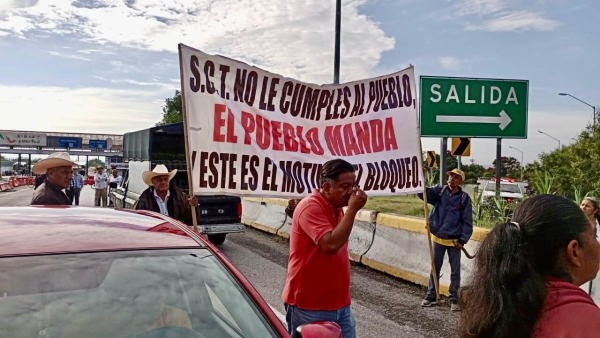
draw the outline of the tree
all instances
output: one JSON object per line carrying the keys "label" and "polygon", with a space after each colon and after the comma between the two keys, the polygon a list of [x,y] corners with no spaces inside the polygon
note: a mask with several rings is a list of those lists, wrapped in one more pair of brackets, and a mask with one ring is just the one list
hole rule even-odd
{"label": "tree", "polygon": [[577,136],[576,142],[560,149],[547,153],[543,153],[539,156],[539,160],[527,166],[524,175],[532,183],[533,179],[540,175],[552,177],[552,189],[555,193],[569,198],[573,198],[578,194],[583,195],[590,194],[597,195],[600,191],[600,123],[596,123],[596,129],[595,134],[591,124]]}
{"label": "tree", "polygon": [[465,174],[465,184],[476,184],[478,178],[483,176],[485,172],[485,168],[481,165],[474,163],[473,164],[467,165],[463,165],[462,168]]}
{"label": "tree", "polygon": [[[501,176],[516,177],[520,177],[521,169],[521,164],[516,158],[512,157],[505,157],[501,157],[501,162],[500,166]],[[496,167],[496,160],[493,160],[494,170]]]}
{"label": "tree", "polygon": [[176,90],[174,97],[165,99],[165,103],[163,107],[163,117],[161,121],[156,124],[158,126],[168,124],[181,122],[183,121],[182,110],[182,97],[180,91]]}
{"label": "tree", "polygon": [[88,168],[94,168],[100,166],[106,168],[106,166],[104,162],[98,159],[90,159],[87,165]]}

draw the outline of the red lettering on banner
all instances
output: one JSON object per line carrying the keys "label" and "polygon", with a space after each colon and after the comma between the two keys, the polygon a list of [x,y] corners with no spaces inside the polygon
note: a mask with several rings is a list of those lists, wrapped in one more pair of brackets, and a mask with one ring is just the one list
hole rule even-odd
{"label": "red lettering on banner", "polygon": [[256,142],[261,149],[265,150],[270,147],[271,140],[270,125],[269,120],[265,119],[260,115],[256,115],[256,124],[257,128],[256,135]]}
{"label": "red lettering on banner", "polygon": [[327,146],[331,154],[335,156],[350,156],[368,153],[374,153],[381,152],[385,150],[394,150],[398,149],[392,117],[387,117],[384,124],[381,119],[376,119],[368,121],[358,122],[351,124],[332,126],[326,126],[324,134]]}
{"label": "red lettering on banner", "polygon": [[296,140],[294,128],[291,124],[285,123],[283,125],[283,133],[284,137],[285,151],[290,152],[297,152],[298,150],[298,141]]}
{"label": "red lettering on banner", "polygon": [[302,137],[302,133],[303,127],[301,126],[297,126],[296,128],[297,132],[297,136],[299,140],[300,145],[300,149],[301,153],[310,153],[310,149],[306,146],[306,142],[305,141]]}
{"label": "red lettering on banner", "polygon": [[382,135],[383,135],[383,125],[381,121],[382,120],[377,119],[375,120],[370,120],[369,122],[371,130],[371,139],[373,152],[377,153],[383,151],[384,147]]}
{"label": "red lettering on banner", "polygon": [[241,123],[244,130],[244,144],[250,145],[251,143],[251,139],[250,134],[254,133],[255,128],[255,124],[253,114],[243,111],[242,110],[242,114]]}
{"label": "red lettering on banner", "polygon": [[[259,115],[254,116],[253,114],[242,111],[240,122],[244,131],[244,144],[251,145],[254,138],[258,146],[263,150],[270,148],[277,151],[299,152],[308,154],[313,153],[317,155],[324,155],[324,150],[319,141],[319,133],[318,128],[310,128],[307,132],[303,132],[303,126],[297,126],[295,127],[291,124],[273,120],[269,120]],[[283,143],[281,139],[283,136]]]}
{"label": "red lettering on banner", "polygon": [[332,155],[337,156],[347,156],[345,148],[343,142],[340,130],[342,126],[338,125],[336,126],[327,126],[325,130],[325,137],[327,145]]}
{"label": "red lettering on banner", "polygon": [[[361,154],[367,153],[371,153],[371,145],[369,141],[370,139],[370,133],[367,120],[362,122],[356,122],[355,125],[356,132],[358,143],[359,149],[360,147]],[[362,123],[362,128],[361,126]]]}
{"label": "red lettering on banner", "polygon": [[213,142],[225,142],[225,135],[222,134],[221,129],[221,128],[225,126],[225,120],[222,116],[223,113],[226,112],[226,106],[221,104],[215,104],[214,117]]}
{"label": "red lettering on banner", "polygon": [[344,133],[344,139],[347,150],[348,156],[356,155],[360,154],[360,150],[357,145],[356,139],[355,139],[351,124],[346,124],[343,129]]}
{"label": "red lettering on banner", "polygon": [[324,154],[324,150],[320,144],[319,140],[318,129],[316,128],[311,128],[306,134],[306,138],[310,145],[311,145],[311,149],[314,154],[318,155],[322,155]]}
{"label": "red lettering on banner", "polygon": [[282,136],[281,129],[281,122],[277,121],[271,121],[272,132],[273,146],[273,150],[279,151],[283,150],[283,147],[280,138]]}
{"label": "red lettering on banner", "polygon": [[384,133],[385,141],[384,139],[385,149],[388,150],[397,150],[398,148],[397,142],[394,129],[392,117],[387,117],[385,123],[384,129]]}
{"label": "red lettering on banner", "polygon": [[237,143],[237,137],[235,134],[234,128],[235,124],[235,120],[232,112],[229,108],[228,110],[227,131],[227,142],[230,143]]}

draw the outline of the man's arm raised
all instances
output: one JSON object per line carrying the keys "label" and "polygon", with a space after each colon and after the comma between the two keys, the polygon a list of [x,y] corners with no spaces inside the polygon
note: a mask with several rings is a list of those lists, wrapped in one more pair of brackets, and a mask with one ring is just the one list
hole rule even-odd
{"label": "man's arm raised", "polygon": [[331,231],[321,237],[318,242],[320,249],[331,255],[335,255],[342,246],[348,241],[356,215],[359,210],[363,208],[367,201],[367,196],[365,192],[358,188],[355,188],[355,192],[351,195],[347,210],[339,224]]}

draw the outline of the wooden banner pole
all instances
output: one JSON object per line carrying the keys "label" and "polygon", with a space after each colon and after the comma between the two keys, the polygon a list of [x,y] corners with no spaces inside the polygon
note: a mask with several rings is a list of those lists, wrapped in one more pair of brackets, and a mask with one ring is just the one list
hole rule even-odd
{"label": "wooden banner pole", "polygon": [[[426,227],[429,250],[431,262],[431,268],[432,274],[434,278],[434,282],[436,293],[436,301],[440,301],[439,285],[439,281],[437,276],[437,272],[435,268],[433,249],[431,238],[429,219],[429,213],[427,199],[427,195],[425,177],[423,177],[423,197]],[[420,128],[419,130],[419,141],[420,153],[423,154],[422,150],[422,146],[420,138]],[[423,157],[421,154],[421,160],[422,168],[425,168],[422,157]],[[424,173],[424,171],[421,172]]]}
{"label": "wooden banner pole", "polygon": [[[192,197],[194,196],[193,184],[192,179],[192,167],[190,161],[190,155],[188,133],[188,122],[187,117],[184,84],[183,60],[182,51],[182,46],[180,43],[178,46],[179,52],[180,74],[181,87],[182,105],[182,113],[184,128],[185,150],[186,162],[187,174],[189,190],[189,196]],[[197,225],[196,208],[192,206],[191,210],[192,216],[193,228],[194,232],[198,232]]]}
{"label": "wooden banner pole", "polygon": [[[423,198],[426,228],[427,234],[427,238],[430,256],[431,264],[431,274],[433,275],[436,294],[436,301],[440,302],[439,282],[436,269],[435,268],[433,248],[431,237],[429,217],[429,213],[427,199],[427,189],[425,177],[425,172],[423,169],[421,172],[423,176]],[[417,114],[419,123],[417,128],[418,130],[418,141],[420,153],[422,169],[426,168],[423,162],[423,155],[421,138],[420,119],[420,104],[416,107],[418,110]],[[443,177],[441,170],[443,166],[438,165],[440,168],[440,176]]]}

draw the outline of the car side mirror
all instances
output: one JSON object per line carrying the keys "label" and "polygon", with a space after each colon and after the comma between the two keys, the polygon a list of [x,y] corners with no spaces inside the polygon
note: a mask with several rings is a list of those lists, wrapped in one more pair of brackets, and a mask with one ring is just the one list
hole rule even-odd
{"label": "car side mirror", "polygon": [[296,328],[295,332],[293,333],[292,338],[342,338],[342,331],[340,327],[337,323],[328,321],[320,321],[301,325]]}

